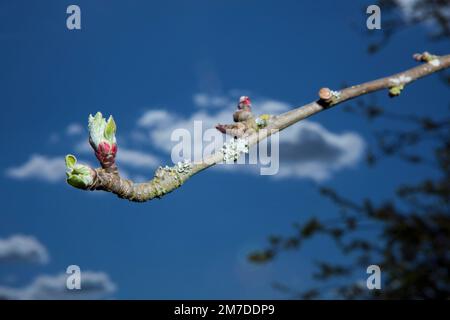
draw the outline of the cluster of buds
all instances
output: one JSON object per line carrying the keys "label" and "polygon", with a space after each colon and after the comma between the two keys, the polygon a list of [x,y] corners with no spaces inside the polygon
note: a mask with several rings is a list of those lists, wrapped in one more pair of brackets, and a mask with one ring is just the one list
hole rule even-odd
{"label": "cluster of buds", "polygon": [[192,169],[192,164],[189,160],[185,160],[182,162],[178,162],[175,166],[171,167],[167,166],[167,165],[163,167],[161,165],[156,171],[155,176],[158,178],[162,178],[167,174],[171,175],[178,174],[189,174]]}
{"label": "cluster of buds", "polygon": [[89,131],[89,140],[90,144],[94,150],[97,158],[101,164],[103,168],[107,169],[115,167],[115,159],[117,151],[117,146],[115,134],[116,132],[116,125],[111,115],[108,120],[105,119],[100,112],[96,112],[95,116],[90,115],[88,123]]}
{"label": "cluster of buds", "polygon": [[223,156],[224,161],[226,162],[233,161],[237,161],[241,153],[248,153],[249,151],[248,141],[246,139],[239,138],[235,139],[234,139],[229,142],[224,144],[221,149]]}
{"label": "cluster of buds", "polygon": [[393,84],[395,84],[393,86],[389,88],[389,96],[391,97],[399,96],[404,88],[405,84],[406,84],[412,81],[411,77],[403,75],[398,76],[400,77],[388,79]]}
{"label": "cluster of buds", "polygon": [[252,116],[251,105],[251,101],[249,97],[247,96],[241,96],[237,107],[237,111],[234,112],[233,117],[234,122],[242,122],[247,120],[251,118]]}
{"label": "cluster of buds", "polygon": [[267,126],[271,117],[271,115],[267,114],[263,114],[256,118],[255,121],[256,124],[259,129],[263,128]]}
{"label": "cluster of buds", "polygon": [[66,167],[67,169],[66,174],[67,178],[67,182],[74,187],[78,188],[83,189],[89,188],[92,184],[96,175],[95,171],[89,167],[81,164],[77,164],[77,160],[75,156],[69,154],[65,158]]}

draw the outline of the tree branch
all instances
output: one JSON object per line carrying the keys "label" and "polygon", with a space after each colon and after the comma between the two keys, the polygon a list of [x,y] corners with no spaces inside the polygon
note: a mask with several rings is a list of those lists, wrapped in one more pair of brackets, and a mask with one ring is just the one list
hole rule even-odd
{"label": "tree branch", "polygon": [[[67,174],[67,182],[74,187],[85,190],[101,190],[113,193],[120,197],[131,201],[142,202],[161,197],[179,187],[192,176],[214,165],[230,159],[236,160],[241,153],[248,151],[249,147],[268,137],[274,133],[282,130],[312,115],[359,96],[388,88],[390,97],[398,96],[406,85],[421,78],[449,67],[450,63],[450,55],[436,56],[426,52],[422,54],[415,54],[414,59],[425,63],[394,75],[357,85],[352,86],[339,91],[333,91],[327,88],[320,89],[318,100],[276,116],[252,118],[246,119],[244,125],[257,129],[247,131],[249,134],[225,144],[222,150],[213,154],[199,162],[189,163],[191,162],[179,163],[172,167],[159,167],[150,181],[143,183],[137,183],[121,177],[115,162],[117,147],[115,135],[116,126],[111,116],[107,122],[100,113],[89,117],[90,143],[102,167],[95,169],[85,165],[76,163],[76,158],[71,155],[66,156]],[[262,118],[265,122],[263,126],[259,126]]]}

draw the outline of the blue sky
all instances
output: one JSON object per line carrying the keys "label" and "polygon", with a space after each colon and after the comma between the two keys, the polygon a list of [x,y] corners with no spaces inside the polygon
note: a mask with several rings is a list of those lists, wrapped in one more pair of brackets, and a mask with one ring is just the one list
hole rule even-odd
{"label": "blue sky", "polygon": [[[314,149],[314,138],[308,143],[299,138],[303,130],[325,143],[326,148],[338,145],[338,159],[319,153],[316,158],[305,160],[304,154],[281,166],[290,174],[280,177],[259,176],[243,168],[230,171],[208,170],[189,180],[182,188],[159,200],[138,204],[121,200],[110,194],[75,190],[64,182],[64,154],[72,153],[95,165],[95,156],[87,151],[87,116],[98,111],[113,115],[118,125],[119,167],[132,178],[152,177],[156,164],[171,164],[166,141],[156,133],[200,118],[213,121],[232,113],[236,97],[244,93],[254,98],[254,107],[281,108],[299,106],[316,99],[320,87],[339,88],[342,83],[359,83],[415,66],[411,54],[427,50],[439,54],[448,53],[448,42],[430,43],[426,37],[429,26],[408,29],[397,34],[388,46],[375,55],[368,55],[366,48],[370,41],[365,30],[367,1],[313,1],[124,1],[1,1],[0,6],[0,36],[1,176],[0,240],[4,247],[28,247],[15,262],[0,254],[0,287],[15,292],[32,292],[43,283],[43,274],[56,279],[71,263],[97,275],[92,277],[110,297],[139,299],[256,298],[284,298],[270,284],[276,280],[304,290],[311,285],[310,274],[315,259],[326,257],[340,259],[330,243],[321,239],[314,240],[300,252],[286,253],[272,263],[262,266],[251,265],[245,260],[248,252],[262,247],[270,234],[291,232],[292,222],[301,222],[312,216],[331,217],[337,214],[335,207],[318,195],[316,184],[327,184],[358,200],[368,195],[379,201],[386,199],[400,182],[413,182],[430,173],[428,168],[408,168],[393,160],[385,160],[375,170],[367,168],[361,159],[365,146],[371,143],[372,127],[363,119],[343,111],[340,106],[313,117],[302,128],[280,133],[299,150]],[[408,86],[400,98],[388,100],[386,92],[377,95],[378,103],[399,112],[440,115],[448,112],[441,98],[448,95],[448,90],[434,75]],[[66,29],[66,7],[74,3],[80,6],[82,30]],[[165,111],[163,121],[144,126],[139,124],[146,115]],[[301,170],[312,163],[327,174],[319,178]],[[342,166],[333,167],[332,163],[343,156]]]}

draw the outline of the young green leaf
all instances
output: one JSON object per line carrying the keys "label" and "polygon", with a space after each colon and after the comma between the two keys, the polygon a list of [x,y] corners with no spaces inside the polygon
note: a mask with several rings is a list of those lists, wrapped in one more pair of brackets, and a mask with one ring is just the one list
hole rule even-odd
{"label": "young green leaf", "polygon": [[69,169],[73,169],[77,161],[76,157],[74,155],[68,154],[70,155],[66,155],[65,159],[66,167]]}

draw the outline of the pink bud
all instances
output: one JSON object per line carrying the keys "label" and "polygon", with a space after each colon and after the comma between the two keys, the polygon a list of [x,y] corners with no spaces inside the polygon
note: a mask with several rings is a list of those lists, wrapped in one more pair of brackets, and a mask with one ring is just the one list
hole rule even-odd
{"label": "pink bud", "polygon": [[332,93],[330,89],[325,87],[319,90],[319,95],[320,99],[324,100],[328,100],[332,98]]}

